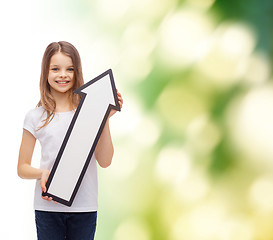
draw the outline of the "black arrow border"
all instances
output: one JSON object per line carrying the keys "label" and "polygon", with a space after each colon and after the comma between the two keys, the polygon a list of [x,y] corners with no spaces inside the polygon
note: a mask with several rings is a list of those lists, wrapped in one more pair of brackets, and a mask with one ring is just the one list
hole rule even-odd
{"label": "black arrow border", "polygon": [[109,104],[109,105],[105,114],[102,122],[100,126],[97,134],[92,146],[85,163],[73,192],[69,201],[61,198],[46,191],[41,194],[44,196],[52,197],[52,200],[60,203],[70,207],[71,206],[79,188],[85,174],[94,152],[99,139],[111,110],[112,109],[119,111],[121,110],[119,105],[117,93],[113,75],[111,68],[95,78],[91,80],[74,91],[76,93],[82,96],[81,100],[72,119],[62,144],[58,153],[55,161],[49,176],[46,185],[46,189],[48,190],[61,159],[63,153],[72,131],[75,123],[77,119],[82,106],[85,100],[87,94],[80,91],[98,81],[109,74],[113,93],[116,105]]}

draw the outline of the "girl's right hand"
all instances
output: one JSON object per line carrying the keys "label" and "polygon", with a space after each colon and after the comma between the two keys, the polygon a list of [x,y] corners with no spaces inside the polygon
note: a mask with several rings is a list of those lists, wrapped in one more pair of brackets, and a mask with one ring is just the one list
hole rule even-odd
{"label": "girl's right hand", "polygon": [[[48,179],[50,172],[50,171],[45,169],[41,171],[43,172],[42,173],[40,182],[41,190],[42,192],[46,192],[46,183]],[[51,201],[52,199],[52,197],[45,196],[41,195],[41,196],[44,200]]]}

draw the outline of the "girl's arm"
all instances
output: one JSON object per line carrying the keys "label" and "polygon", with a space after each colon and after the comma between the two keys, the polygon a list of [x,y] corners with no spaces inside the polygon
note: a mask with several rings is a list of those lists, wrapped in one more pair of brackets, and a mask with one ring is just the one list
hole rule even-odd
{"label": "girl's arm", "polygon": [[23,133],[21,145],[19,153],[18,165],[17,168],[18,176],[24,179],[41,179],[41,184],[42,190],[46,190],[45,188],[45,184],[47,180],[49,173],[49,171],[44,169],[38,169],[31,166],[32,157],[36,141],[36,138],[28,131],[24,129],[23,128]]}
{"label": "girl's arm", "polygon": [[18,176],[24,179],[37,179],[41,178],[42,172],[42,170],[31,167],[31,162],[34,149],[36,141],[36,138],[28,131],[24,129],[23,128],[23,133],[21,145],[19,152],[18,166],[17,168]]}
{"label": "girl's arm", "polygon": [[[114,115],[117,111],[112,109],[107,120],[99,140],[96,147],[95,152],[95,156],[100,166],[104,168],[108,167],[111,163],[114,151],[114,150],[111,137],[109,123],[109,118]],[[122,108],[123,102],[123,100],[121,95],[117,90],[118,99],[120,107],[121,108]]]}
{"label": "girl's arm", "polygon": [[105,125],[98,142],[95,151],[95,156],[100,166],[104,168],[108,167],[111,163],[114,151],[114,150],[111,137],[109,125],[109,118],[108,118]]}

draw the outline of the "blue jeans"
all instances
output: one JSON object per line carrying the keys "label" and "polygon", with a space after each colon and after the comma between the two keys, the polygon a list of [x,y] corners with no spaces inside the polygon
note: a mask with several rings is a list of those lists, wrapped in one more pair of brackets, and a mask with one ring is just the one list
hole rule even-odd
{"label": "blue jeans", "polygon": [[36,223],[37,233],[38,240],[49,240],[47,239],[54,240],[93,240],[94,238],[96,228],[97,212],[88,212],[72,213],[38,211],[36,209],[35,214],[35,219]]}

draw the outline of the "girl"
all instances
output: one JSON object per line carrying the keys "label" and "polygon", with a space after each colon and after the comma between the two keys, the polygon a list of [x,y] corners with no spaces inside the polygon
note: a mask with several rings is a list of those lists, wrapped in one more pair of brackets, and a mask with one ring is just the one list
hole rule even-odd
{"label": "girl", "polygon": [[[74,113],[80,101],[80,96],[72,92],[83,84],[82,68],[79,53],[73,45],[67,42],[62,41],[60,42],[54,42],[48,45],[43,56],[40,81],[40,89],[41,97],[37,107],[28,112],[24,120],[22,141],[19,153],[18,168],[18,174],[21,178],[28,179],[37,179],[34,199],[35,219],[37,231],[37,235],[39,240],[49,239],[53,240],[70,239],[86,240],[94,239],[96,224],[98,203],[97,198],[98,191],[97,186],[97,175],[96,160],[103,169],[107,167],[111,164],[113,153],[113,148],[109,126],[109,118],[108,118],[80,187],[71,207],[66,206],[54,203],[51,198],[41,196],[42,191],[46,191],[46,184],[49,174],[65,135]],[[41,145],[41,160],[39,169],[32,167],[31,162],[36,140],[37,138]],[[122,107],[123,101],[121,94],[117,92],[120,106]],[[111,110],[109,117],[115,114],[116,110]]]}

